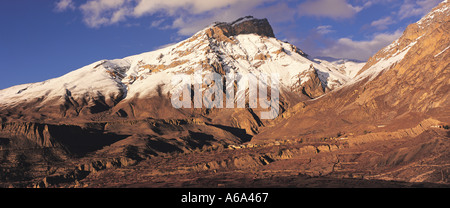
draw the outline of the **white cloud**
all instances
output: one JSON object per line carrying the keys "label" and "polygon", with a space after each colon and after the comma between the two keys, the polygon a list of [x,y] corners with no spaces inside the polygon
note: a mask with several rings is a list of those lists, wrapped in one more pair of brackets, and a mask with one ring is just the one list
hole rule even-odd
{"label": "white cloud", "polygon": [[[83,21],[90,27],[100,27],[119,23],[131,18],[138,18],[148,15],[153,15],[157,16],[149,26],[161,29],[176,29],[179,35],[191,35],[215,21],[231,21],[243,16],[252,15],[258,18],[266,17],[272,22],[287,22],[299,16],[309,16],[326,17],[336,19],[344,19],[353,17],[359,12],[375,4],[387,4],[393,0],[356,0],[351,2],[357,2],[358,6],[350,4],[348,0],[308,0],[293,7],[291,2],[271,0],[248,0],[244,1],[232,0],[213,1],[209,0],[88,0],[79,7],[83,15]],[[375,35],[369,40],[353,40],[349,38],[341,38],[337,40],[326,38],[322,35],[334,32],[332,25],[321,25],[314,29],[313,35],[320,38],[315,41],[302,41],[303,44],[317,45],[319,41],[323,47],[310,51],[316,55],[365,60],[400,36],[402,32],[384,33]],[[424,13],[435,5],[436,0],[419,0],[415,2],[405,0],[396,17],[405,17],[420,13]],[[393,15],[373,21],[370,25],[379,29],[386,29],[387,25],[393,24],[396,20]],[[61,8],[70,8],[74,5],[71,0],[60,0]],[[70,6],[64,6],[63,1]],[[284,35],[290,32],[285,30]],[[406,12],[409,7],[410,11]]]}
{"label": "white cloud", "polygon": [[371,26],[375,27],[380,30],[382,30],[387,29],[389,25],[393,24],[396,22],[389,16],[387,17],[376,20],[371,23]]}
{"label": "white cloud", "polygon": [[115,23],[125,20],[128,13],[127,8],[120,8],[120,9],[115,11],[115,12],[112,13],[110,21],[111,23]]}
{"label": "white cloud", "polygon": [[[267,0],[222,0],[218,1],[208,0],[88,0],[79,7],[83,15],[83,20],[87,26],[95,28],[114,24],[125,21],[130,18],[138,18],[148,15],[157,15],[166,21],[159,22],[155,20],[151,23],[151,27],[166,29],[170,28],[178,30],[178,34],[183,35],[191,35],[215,21],[231,21],[243,16],[252,15],[259,18],[264,17],[268,18],[272,22],[284,22],[292,20],[297,15],[321,16],[335,18],[346,18],[351,17],[363,9],[361,7],[353,6],[345,0],[318,0],[316,1],[308,0],[297,7],[288,6],[292,4],[285,1]],[[323,29],[322,32],[330,32]]]}
{"label": "white cloud", "polygon": [[153,49],[156,50],[157,50],[165,48],[171,46],[175,45],[179,42],[174,42],[170,43],[158,46]]}
{"label": "white cloud", "polygon": [[74,10],[75,8],[75,6],[73,2],[71,1],[73,0],[61,0],[57,2],[55,6],[55,11],[60,12],[61,12],[68,10]]}
{"label": "white cloud", "polygon": [[363,7],[353,6],[347,2],[347,0],[309,0],[299,5],[299,15],[312,16],[324,17],[328,17],[338,19],[348,18],[352,17],[363,9]]}
{"label": "white cloud", "polygon": [[364,3],[363,8],[367,8],[373,6],[371,5],[380,4],[391,4],[396,1],[399,1],[397,0],[363,0]]}
{"label": "white cloud", "polygon": [[162,19],[157,19],[159,20],[152,21],[150,27],[155,28],[159,28],[159,26],[166,20]]}
{"label": "white cloud", "polygon": [[[172,24],[171,28],[178,30],[178,34],[183,35],[191,35],[195,33],[216,21],[223,21],[227,22],[235,20],[240,17],[251,15],[258,17],[257,15],[262,13],[254,10],[256,9],[254,8],[264,2],[271,1],[273,0],[248,0],[221,8],[217,8],[205,13],[194,15],[187,12],[178,12],[175,19]],[[272,13],[264,13],[259,17],[269,17]]]}
{"label": "white cloud", "polygon": [[[253,9],[252,12],[248,12],[246,13],[251,13],[255,16],[264,17],[268,18],[271,22],[272,23],[284,22],[293,20],[297,12],[296,8],[289,5],[285,2],[280,1],[275,4],[261,8],[259,6],[257,9]],[[250,8],[247,9],[250,10]]]}
{"label": "white cloud", "polygon": [[402,31],[398,30],[392,33],[383,33],[375,35],[371,40],[356,41],[349,38],[342,38],[338,39],[336,43],[334,43],[331,47],[321,50],[318,55],[331,57],[338,58],[349,58],[361,60],[366,60],[372,56],[381,49],[386,46],[390,44],[397,39],[402,35]]}
{"label": "white cloud", "polygon": [[219,1],[203,0],[89,0],[84,4],[80,6],[83,15],[83,21],[90,27],[99,27],[114,24],[125,20],[128,18],[138,18],[147,15],[153,15],[157,13],[161,16],[169,16],[176,20],[173,22],[163,21],[168,24],[162,27],[161,22],[155,21],[151,23],[151,27],[165,28],[167,29],[167,25],[171,25],[170,27],[179,30],[178,33],[182,35],[190,35],[215,21],[230,21],[242,16],[248,15],[254,8],[263,3],[275,0],[248,0],[244,1],[236,0],[223,0]]}
{"label": "white cloud", "polygon": [[239,3],[243,3],[238,0],[222,0],[218,1],[204,0],[140,0],[134,9],[134,14],[138,17],[147,14],[152,14],[159,11],[165,11],[172,15],[178,10],[181,9],[188,10],[192,14],[199,14],[208,11],[225,7]]}
{"label": "white cloud", "polygon": [[86,24],[90,27],[99,27],[104,25],[108,25],[119,22],[119,21],[124,20],[129,13],[129,9],[126,5],[131,2],[129,0],[91,0],[80,6],[82,12],[84,17],[83,19]]}
{"label": "white cloud", "polygon": [[426,14],[431,11],[431,9],[438,5],[443,0],[419,0],[415,1],[411,0],[405,0],[400,9],[398,13],[400,19],[404,19],[410,17],[418,16],[422,16]]}
{"label": "white cloud", "polygon": [[320,25],[322,26],[318,26],[316,29],[319,34],[323,35],[334,32],[334,30],[330,29],[333,27],[330,25]]}

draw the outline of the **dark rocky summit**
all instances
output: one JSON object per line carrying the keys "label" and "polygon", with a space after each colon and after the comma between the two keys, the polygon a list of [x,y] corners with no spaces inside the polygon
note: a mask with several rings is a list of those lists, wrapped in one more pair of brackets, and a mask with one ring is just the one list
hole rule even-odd
{"label": "dark rocky summit", "polygon": [[271,37],[275,37],[273,30],[271,26],[266,18],[262,19],[257,19],[252,16],[245,16],[247,17],[240,18],[233,22],[232,23],[218,22],[215,25],[215,27],[218,27],[224,31],[226,31],[224,33],[227,37],[231,36],[235,36],[241,34],[255,34],[263,36]]}

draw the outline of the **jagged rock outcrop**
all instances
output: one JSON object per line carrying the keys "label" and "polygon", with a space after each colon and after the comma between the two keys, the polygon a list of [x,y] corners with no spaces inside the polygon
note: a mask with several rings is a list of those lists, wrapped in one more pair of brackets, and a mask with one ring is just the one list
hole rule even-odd
{"label": "jagged rock outcrop", "polygon": [[309,80],[302,84],[301,90],[303,94],[307,95],[310,99],[316,98],[324,94],[325,94],[325,92],[321,81],[319,78],[317,70],[316,71],[312,65],[311,64],[310,71],[306,74],[308,74]]}
{"label": "jagged rock outcrop", "polygon": [[3,146],[3,149],[13,151],[16,149],[29,148],[27,149],[52,148],[59,148],[65,150],[67,154],[82,155],[89,152],[97,150],[105,146],[127,137],[127,135],[121,135],[112,133],[108,133],[96,128],[84,127],[73,125],[63,125],[45,124],[29,122],[14,122],[10,123],[2,123],[1,125],[0,134],[4,137],[10,138],[8,144]]}
{"label": "jagged rock outcrop", "polygon": [[262,19],[257,19],[252,16],[245,16],[247,17],[240,18],[233,22],[229,23],[221,22],[217,23],[212,27],[214,28],[215,27],[220,28],[223,32],[224,35],[228,37],[243,34],[256,34],[262,36],[271,37],[275,37],[271,26],[266,18]]}
{"label": "jagged rock outcrop", "polygon": [[[29,123],[24,122],[22,123],[2,123],[0,131],[3,135],[7,135],[15,137],[23,137],[40,147],[53,147],[56,145],[54,139],[50,134],[49,127],[47,124]],[[13,141],[9,146],[14,143]]]}

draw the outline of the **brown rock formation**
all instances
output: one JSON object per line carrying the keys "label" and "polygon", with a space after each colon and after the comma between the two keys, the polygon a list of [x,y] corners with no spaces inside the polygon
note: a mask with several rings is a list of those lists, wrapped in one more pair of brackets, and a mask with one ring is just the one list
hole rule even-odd
{"label": "brown rock formation", "polygon": [[306,95],[311,99],[316,98],[324,94],[325,94],[324,87],[323,89],[322,83],[319,78],[317,72],[311,64],[310,70],[308,73],[309,80],[302,84],[302,93]]}

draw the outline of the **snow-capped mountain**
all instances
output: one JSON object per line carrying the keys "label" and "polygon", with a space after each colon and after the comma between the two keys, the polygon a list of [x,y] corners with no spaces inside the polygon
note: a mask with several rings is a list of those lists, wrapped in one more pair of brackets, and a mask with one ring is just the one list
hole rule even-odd
{"label": "snow-capped mountain", "polygon": [[[365,64],[350,60],[332,60],[322,56],[312,60],[298,48],[288,43],[277,40],[267,20],[245,17],[230,23],[215,23],[180,43],[158,50],[120,59],[98,61],[60,77],[42,82],[16,86],[0,91],[0,161],[0,187],[123,187],[139,185],[152,187],[181,186],[197,187],[197,185],[217,186],[218,180],[224,187],[263,184],[271,186],[286,182],[285,186],[303,186],[306,178],[315,187],[323,185],[322,176],[333,187],[339,185],[372,184],[378,188],[384,179],[391,185],[399,179],[405,187],[428,184],[448,185],[449,138],[447,129],[450,119],[450,23],[450,3],[446,0],[418,22],[410,25],[401,37],[377,53]],[[271,120],[262,119],[257,108],[175,108],[170,104],[178,85],[172,85],[172,76],[205,74],[209,72],[223,75],[229,73],[278,73],[280,78],[279,117]],[[200,85],[206,93],[211,87],[204,82]],[[197,180],[199,176],[209,180]]]}
{"label": "snow-capped mountain", "polygon": [[199,69],[205,72],[216,72],[220,74],[233,73],[275,73],[279,74],[282,91],[301,93],[303,85],[309,81],[312,76],[318,76],[323,88],[317,91],[323,91],[336,88],[351,80],[352,73],[343,73],[342,69],[317,62],[309,60],[306,54],[295,46],[275,38],[271,26],[266,19],[258,19],[248,16],[229,23],[216,23],[200,31],[191,37],[177,44],[158,50],[114,60],[101,60],[71,72],[63,76],[42,82],[15,86],[0,91],[0,106],[8,112],[20,112],[31,107],[38,113],[45,115],[45,109],[52,105],[52,111],[58,108],[62,116],[90,114],[106,111],[120,103],[125,103],[142,98],[148,98],[159,94],[168,95],[173,91],[174,87],[169,84],[173,75],[184,73],[190,74]]}

